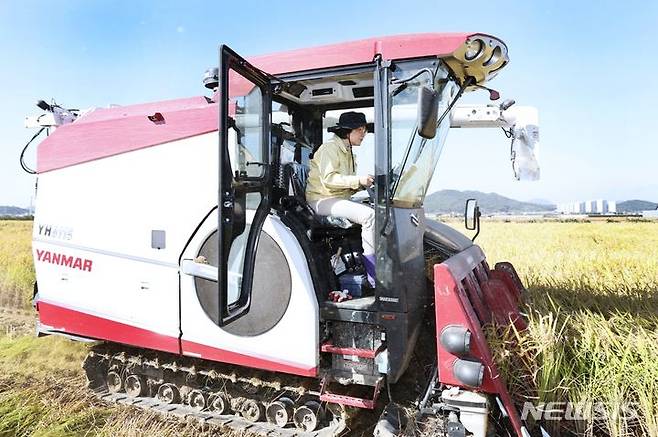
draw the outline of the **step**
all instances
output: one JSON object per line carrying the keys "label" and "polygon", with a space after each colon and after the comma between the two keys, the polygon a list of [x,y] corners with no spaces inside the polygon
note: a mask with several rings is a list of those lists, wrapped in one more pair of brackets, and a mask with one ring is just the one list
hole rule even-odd
{"label": "step", "polygon": [[333,393],[326,391],[328,380],[327,378],[323,379],[320,392],[320,400],[325,402],[366,409],[375,409],[376,403],[380,392],[381,384],[384,378],[382,376],[378,381],[374,388],[372,399],[369,399]]}
{"label": "step", "polygon": [[382,343],[377,349],[364,349],[348,347],[341,347],[333,345],[329,340],[321,345],[321,352],[334,354],[339,355],[356,356],[362,358],[375,358],[377,354],[381,352],[385,347]]}

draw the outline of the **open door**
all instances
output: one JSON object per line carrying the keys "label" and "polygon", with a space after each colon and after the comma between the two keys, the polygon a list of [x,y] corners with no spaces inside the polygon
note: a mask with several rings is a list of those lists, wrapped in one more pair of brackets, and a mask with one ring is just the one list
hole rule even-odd
{"label": "open door", "polygon": [[227,46],[221,45],[219,55],[220,84],[219,89],[219,165],[218,228],[219,232],[218,247],[218,282],[219,326],[224,326],[247,314],[250,308],[255,255],[261,229],[270,209],[272,181],[270,144],[271,104],[271,84],[268,76],[250,64]]}

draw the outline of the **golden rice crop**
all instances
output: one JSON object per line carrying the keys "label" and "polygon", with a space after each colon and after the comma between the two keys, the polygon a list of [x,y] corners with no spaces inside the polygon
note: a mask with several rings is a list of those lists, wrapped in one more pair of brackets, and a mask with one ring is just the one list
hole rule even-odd
{"label": "golden rice crop", "polygon": [[529,327],[525,332],[507,332],[507,336],[494,347],[518,402],[571,402],[586,409],[581,420],[569,421],[547,421],[544,425],[556,433],[563,427],[579,435],[594,436],[624,436],[629,435],[658,436],[658,222],[578,223],[514,223],[484,222],[481,236],[478,240],[491,262],[509,260],[515,265],[528,289],[527,304]]}
{"label": "golden rice crop", "polygon": [[20,221],[0,220],[0,307],[29,308],[34,279],[34,271],[31,250],[31,241],[32,221]]}

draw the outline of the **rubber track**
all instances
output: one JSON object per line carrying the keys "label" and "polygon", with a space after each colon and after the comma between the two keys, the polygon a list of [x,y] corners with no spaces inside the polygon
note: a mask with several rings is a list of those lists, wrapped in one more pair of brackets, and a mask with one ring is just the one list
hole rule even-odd
{"label": "rubber track", "polygon": [[[124,393],[109,393],[104,383],[102,388],[91,389],[99,399],[106,402],[131,406],[169,416],[180,418],[186,420],[196,420],[200,423],[220,427],[229,428],[235,431],[242,431],[261,436],[302,437],[331,437],[343,435],[347,427],[345,417],[335,418],[325,428],[311,432],[306,432],[298,429],[290,424],[284,428],[266,422],[251,422],[238,415],[222,415],[208,411],[200,411],[183,404],[168,404],[160,402],[157,398],[146,396],[133,398]],[[96,361],[95,357],[106,354],[92,351],[85,361],[85,366],[91,361]],[[91,377],[87,371],[87,377],[91,384]]]}
{"label": "rubber track", "polygon": [[233,415],[221,415],[210,412],[200,412],[188,406],[180,404],[162,404],[156,398],[146,397],[131,398],[123,393],[110,394],[104,391],[95,393],[101,400],[112,403],[122,404],[177,417],[186,420],[194,419],[204,424],[221,427],[227,427],[237,431],[246,431],[256,434],[266,436],[299,437],[327,437],[340,435],[345,429],[345,421],[335,421],[329,426],[314,432],[304,432],[294,428],[281,428],[265,422],[252,423],[239,416]]}

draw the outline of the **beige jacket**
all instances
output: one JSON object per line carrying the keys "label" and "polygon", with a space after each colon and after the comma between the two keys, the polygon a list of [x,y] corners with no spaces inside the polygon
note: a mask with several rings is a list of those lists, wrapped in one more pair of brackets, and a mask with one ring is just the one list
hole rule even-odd
{"label": "beige jacket", "polygon": [[310,162],[310,168],[306,191],[306,198],[308,202],[331,197],[348,198],[360,189],[359,178],[356,174],[356,164],[348,148],[338,136],[334,135],[330,140],[320,146],[314,154],[313,158]]}

